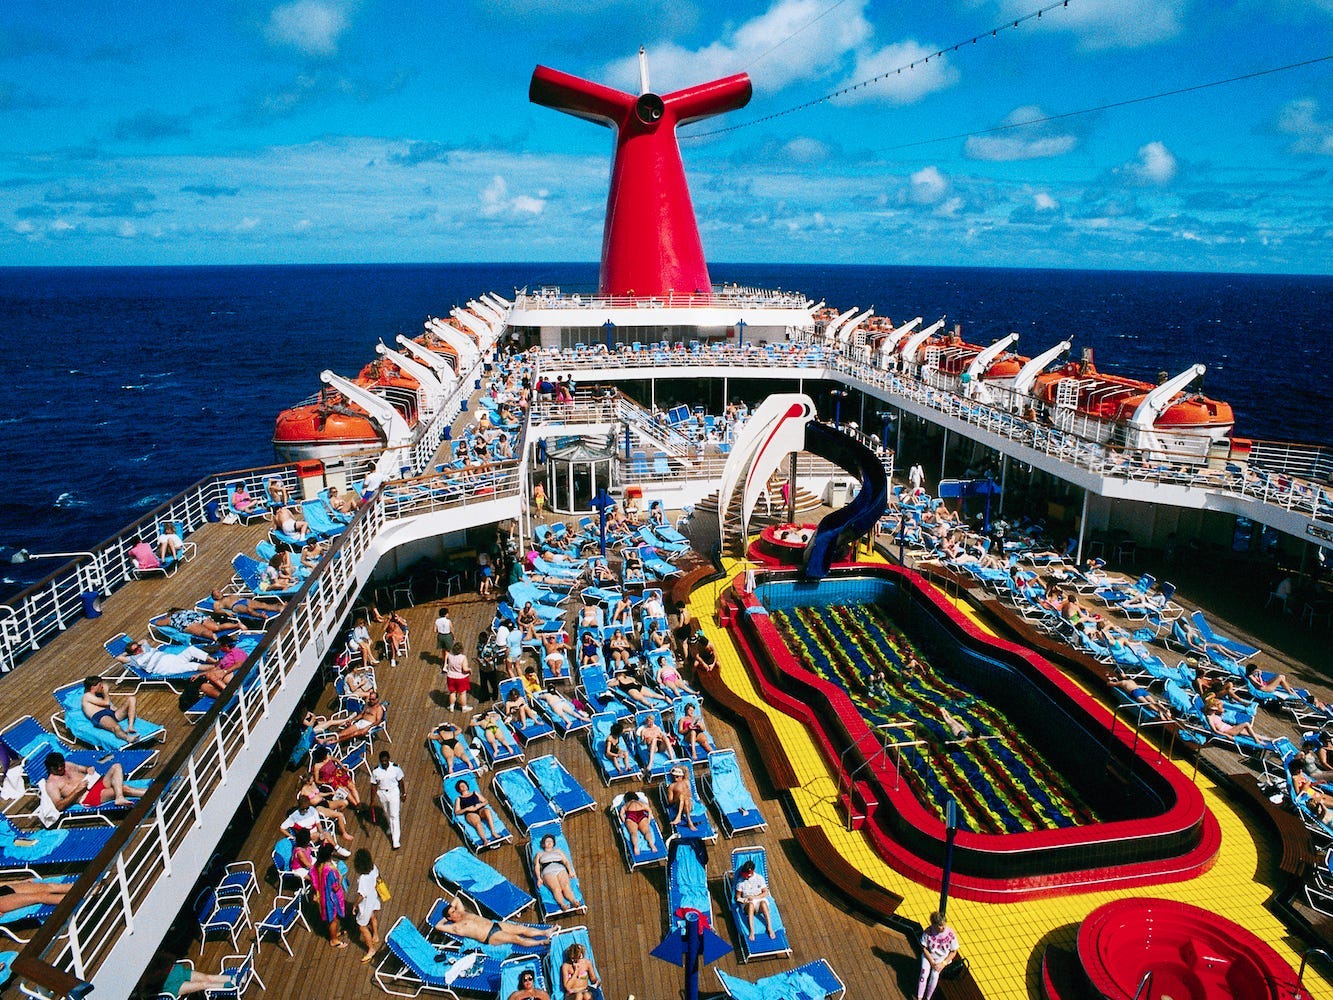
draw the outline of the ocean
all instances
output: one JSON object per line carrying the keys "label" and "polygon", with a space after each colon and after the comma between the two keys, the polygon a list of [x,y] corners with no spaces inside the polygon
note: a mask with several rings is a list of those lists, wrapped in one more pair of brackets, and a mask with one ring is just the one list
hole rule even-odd
{"label": "ocean", "polygon": [[[0,384],[7,386],[0,423],[0,545],[42,553],[84,550],[208,473],[271,463],[271,433],[276,412],[316,391],[322,368],[353,375],[374,356],[375,341],[420,334],[423,321],[490,289],[508,297],[516,287],[552,285],[585,290],[596,284],[596,264],[548,264],[168,267],[156,268],[0,268]],[[1020,352],[1033,354],[1065,337],[1094,348],[1100,369],[1148,379],[1203,361],[1207,393],[1233,404],[1238,436],[1333,444],[1329,399],[1333,396],[1333,277],[915,267],[712,264],[713,280],[800,291],[841,308],[871,307],[899,322],[917,316],[961,322],[966,339],[982,343],[1017,330]],[[49,573],[55,562],[0,565],[0,596]]]}

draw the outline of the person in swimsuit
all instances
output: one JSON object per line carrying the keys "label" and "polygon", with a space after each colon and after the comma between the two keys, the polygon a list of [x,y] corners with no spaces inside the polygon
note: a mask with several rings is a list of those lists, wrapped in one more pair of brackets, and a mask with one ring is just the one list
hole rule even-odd
{"label": "person in swimsuit", "polygon": [[684,680],[673,660],[664,658],[656,678],[658,685],[666,692],[675,697],[696,694],[693,690]]}
{"label": "person in swimsuit", "polygon": [[608,681],[608,689],[612,692],[616,692],[647,708],[652,708],[666,704],[665,699],[644,687],[639,682],[634,676],[627,671],[623,671],[612,676]]}
{"label": "person in swimsuit", "polygon": [[96,727],[110,732],[122,741],[131,742],[137,735],[135,728],[137,702],[135,696],[129,694],[120,706],[116,706],[110,698],[106,682],[99,676],[89,676],[83,681],[84,691],[81,701],[81,707],[84,714]]}
{"label": "person in swimsuit", "polygon": [[71,882],[43,882],[32,878],[0,884],[0,914],[35,905],[57,905],[73,886]]}
{"label": "person in swimsuit", "polygon": [[[459,899],[455,898],[448,905],[445,918],[435,924],[434,929],[457,937],[478,941],[484,944],[513,945],[524,947],[540,947],[548,943],[555,932],[555,928],[537,928],[505,920],[490,920],[466,910]],[[456,956],[443,952],[436,961],[451,961]]]}
{"label": "person in swimsuit", "polygon": [[619,816],[629,835],[632,853],[638,855],[645,851],[652,852],[657,850],[657,844],[651,821],[651,813],[645,800],[639,792],[631,796],[627,794],[619,810]]}
{"label": "person in swimsuit", "polygon": [[563,910],[567,911],[579,909],[582,905],[575,895],[571,880],[576,875],[571,861],[567,854],[557,847],[555,835],[545,834],[540,843],[540,850],[534,854],[533,860],[540,882],[550,891],[557,905]]}
{"label": "person in swimsuit", "polygon": [[280,507],[274,513],[274,525],[276,530],[293,537],[303,538],[309,531],[308,524],[304,519],[298,518],[290,507]]}
{"label": "person in swimsuit", "polygon": [[565,652],[569,647],[565,641],[563,632],[547,634],[543,637],[544,655],[544,662],[551,678],[564,680],[569,678],[569,674]]}
{"label": "person in swimsuit", "polygon": [[615,772],[623,773],[631,769],[633,765],[631,754],[624,745],[622,737],[629,723],[624,720],[618,720],[610,727],[604,746],[603,751]]}
{"label": "person in swimsuit", "polygon": [[[462,817],[476,832],[482,846],[489,846],[493,841],[498,844],[503,840],[494,813],[485,797],[479,791],[473,791],[467,781],[460,780],[456,784],[455,789],[457,793],[454,803],[454,811],[456,815]],[[490,838],[485,834],[489,828]]]}
{"label": "person in swimsuit", "polygon": [[58,810],[62,811],[77,803],[93,808],[109,803],[124,806],[132,805],[131,800],[144,795],[142,790],[126,783],[122,766],[118,763],[113,764],[102,774],[95,769],[67,762],[60,752],[50,752],[44,762],[48,772],[46,780],[47,793]]}
{"label": "person in swimsuit", "polygon": [[529,723],[539,723],[540,719],[524,698],[521,691],[516,687],[511,687],[505,700],[504,705],[505,714],[512,726],[523,730]]}
{"label": "person in swimsuit", "polygon": [[633,654],[632,645],[620,628],[616,628],[607,644],[607,649],[613,670],[619,670],[628,666]]}
{"label": "person in swimsuit", "polygon": [[680,738],[686,742],[690,750],[691,756],[695,756],[695,747],[701,747],[705,753],[712,753],[714,748],[704,726],[702,719],[696,715],[696,706],[692,703],[687,703],[683,714],[677,723],[676,728]]}
{"label": "person in swimsuit", "polygon": [[347,805],[347,800],[344,796],[340,798],[331,793],[325,794],[316,781],[313,774],[307,774],[297,790],[297,803],[313,806],[320,816],[334,824],[337,835],[351,843],[354,839],[347,826],[343,813]]}
{"label": "person in swimsuit", "polygon": [[332,754],[327,746],[317,746],[312,750],[313,777],[321,785],[332,789],[334,798],[342,797],[355,811],[360,808],[361,802],[352,772],[337,758]]}
{"label": "person in swimsuit", "polygon": [[667,803],[677,811],[671,821],[672,827],[679,826],[683,821],[690,830],[695,830],[696,826],[692,816],[694,805],[693,794],[688,773],[683,766],[674,766],[670,772],[671,780],[667,788]]}
{"label": "person in swimsuit", "polygon": [[590,716],[576,707],[569,699],[557,690],[555,682],[549,682],[544,690],[539,688],[536,692],[529,695],[531,700],[545,705],[548,711],[559,719],[562,725],[566,727],[589,721]]}
{"label": "person in swimsuit", "polygon": [[508,996],[505,1000],[552,1000],[550,994],[535,986],[535,973],[530,970],[525,970],[519,974],[518,988]]}
{"label": "person in swimsuit", "polygon": [[336,717],[315,725],[316,739],[330,739],[329,730],[338,730],[331,737],[333,741],[342,743],[365,735],[384,722],[385,707],[380,701],[377,692],[371,692],[361,712],[351,717]]}
{"label": "person in swimsuit", "polygon": [[525,603],[523,609],[519,611],[516,617],[516,622],[522,633],[522,637],[525,641],[534,639],[541,621],[540,617],[535,611],[531,601]]}
{"label": "person in swimsuit", "polygon": [[444,722],[434,728],[429,736],[430,740],[439,744],[441,754],[445,760],[448,771],[452,772],[457,761],[462,761],[463,769],[467,770],[470,765],[459,744],[460,728],[452,722]]}
{"label": "person in swimsuit", "polygon": [[267,599],[253,596],[227,595],[220,590],[210,591],[210,597],[214,611],[233,614],[242,617],[265,621],[281,613],[285,608],[284,602],[273,599]]}
{"label": "person in swimsuit", "polygon": [[581,640],[580,653],[580,665],[593,665],[601,661],[600,649],[595,635],[591,632],[585,632]]}
{"label": "person in swimsuit", "polygon": [[653,713],[644,724],[638,727],[636,735],[648,756],[647,768],[651,771],[656,753],[660,752],[668,759],[672,756],[669,735],[660,725],[660,717]]}
{"label": "person in swimsuit", "polygon": [[190,963],[183,961],[173,964],[158,992],[159,996],[177,997],[210,991],[221,991],[234,989],[235,984],[231,976],[223,974],[210,974],[195,970]]}
{"label": "person in swimsuit", "polygon": [[168,621],[172,629],[197,637],[215,641],[220,634],[237,631],[237,625],[233,623],[220,622],[212,618],[208,612],[196,609],[185,609],[174,607],[169,609]]}
{"label": "person in swimsuit", "polygon": [[633,608],[627,596],[621,596],[614,607],[610,617],[610,624],[623,626],[632,624],[632,618]]}
{"label": "person in swimsuit", "polygon": [[519,749],[511,734],[506,731],[503,715],[493,709],[473,718],[471,725],[486,741],[494,758],[499,758],[506,754],[515,752]]}
{"label": "person in swimsuit", "polygon": [[584,947],[579,942],[571,945],[565,950],[561,967],[561,984],[565,1000],[594,1000],[593,988],[600,988],[600,979],[592,963],[587,957]]}
{"label": "person in swimsuit", "polygon": [[708,672],[717,668],[717,656],[715,647],[701,630],[694,637],[694,646],[693,659],[695,672]]}
{"label": "person in swimsuit", "polygon": [[1156,713],[1163,719],[1172,719],[1173,715],[1170,705],[1155,695],[1147,688],[1130,678],[1110,677],[1107,683],[1123,691],[1136,701],[1142,704]]}

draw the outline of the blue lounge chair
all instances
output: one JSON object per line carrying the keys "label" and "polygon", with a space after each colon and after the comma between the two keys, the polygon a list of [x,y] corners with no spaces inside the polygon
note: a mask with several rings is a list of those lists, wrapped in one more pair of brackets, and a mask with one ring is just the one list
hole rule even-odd
{"label": "blue lounge chair", "polygon": [[698,914],[701,922],[707,921],[706,926],[713,926],[712,899],[708,889],[705,848],[698,840],[673,838],[668,848],[667,869],[667,921],[678,933],[682,928],[686,913],[691,912]]}
{"label": "blue lounge chair", "polygon": [[560,816],[565,817],[587,809],[595,809],[596,802],[592,795],[585,790],[555,756],[550,755],[530,760],[526,769],[533,782],[543,793]]}
{"label": "blue lounge chair", "polygon": [[[620,794],[614,797],[608,809],[611,820],[617,834],[617,841],[628,870],[632,872],[637,868],[662,863],[666,860],[667,852],[666,839],[648,798],[641,790]],[[622,808],[629,799],[648,813],[648,821],[653,840],[652,845],[644,844],[638,835],[631,835],[621,816]]]}
{"label": "blue lounge chair", "polygon": [[282,599],[294,596],[301,588],[303,581],[298,580],[293,586],[284,590],[265,590],[263,577],[265,564],[243,552],[233,557],[232,566],[237,580],[243,588],[252,594]]}
{"label": "blue lounge chair", "polygon": [[54,829],[19,830],[8,817],[0,816],[0,869],[27,868],[39,869],[75,867],[91,861],[115,832],[115,828],[110,826],[81,827]]}
{"label": "blue lounge chair", "polygon": [[[529,695],[529,700],[549,723],[562,739],[573,733],[588,729],[590,722],[586,717],[586,713],[580,709],[564,694],[557,690],[551,690]],[[558,703],[574,716],[572,721],[552,708],[553,703]]]}
{"label": "blue lounge chair", "polygon": [[741,833],[758,832],[767,828],[767,824],[744,784],[735,751],[728,748],[714,751],[708,758],[708,772],[700,781],[702,795],[712,803],[718,815],[723,833],[729,838]]}
{"label": "blue lounge chair", "polygon": [[708,753],[701,740],[692,745],[679,728],[687,707],[692,705],[695,710],[694,718],[698,720],[709,745],[716,749],[718,745],[708,730],[703,714],[702,706],[698,697],[686,695],[676,699],[672,703],[674,735],[679,746],[681,755],[688,757],[695,767],[707,762]]}
{"label": "blue lounge chair", "polygon": [[528,718],[520,726],[512,717],[508,720],[520,741],[526,745],[536,740],[555,736],[555,728],[548,722],[544,721],[537,709],[529,698],[522,678],[515,677],[503,679],[498,686],[498,700],[501,705],[509,700],[511,691],[517,691],[520,701],[531,709],[538,717],[534,719]]}
{"label": "blue lounge chair", "polygon": [[664,452],[656,451],[653,457],[653,476],[665,479],[672,475],[667,455]]}
{"label": "blue lounge chair", "polygon": [[543,841],[549,836],[555,839],[555,847],[573,861],[572,852],[560,820],[535,825],[531,830],[525,857],[530,876],[541,907],[541,917],[547,920],[565,914],[586,912],[587,906],[576,875],[570,876],[571,894],[579,905],[571,909],[562,909],[550,889],[541,881],[539,868],[536,857],[543,849]]}
{"label": "blue lounge chair", "polygon": [[245,492],[251,497],[253,503],[247,510],[241,510],[236,507],[234,501],[235,495],[239,489],[246,485],[242,480],[227,482],[224,487],[226,507],[229,513],[233,515],[243,524],[248,524],[255,520],[261,520],[269,517],[271,508],[266,500],[257,495],[261,491],[246,488]]}
{"label": "blue lounge chair", "polygon": [[500,974],[500,984],[495,997],[505,1000],[519,990],[521,977],[525,973],[531,973],[533,977],[532,987],[552,995],[560,992],[548,983],[541,961],[537,956],[524,955],[508,959],[501,963]]}
{"label": "blue lounge chair", "polygon": [[1208,644],[1220,646],[1224,649],[1236,660],[1242,663],[1258,654],[1260,650],[1256,647],[1235,640],[1215,632],[1201,611],[1195,611],[1190,616],[1192,621]]}
{"label": "blue lounge chair", "polygon": [[436,881],[445,891],[465,896],[479,912],[494,919],[511,920],[535,902],[534,898],[463,847],[458,847],[437,858],[432,869]]}
{"label": "blue lounge chair", "polygon": [[482,771],[482,764],[474,749],[468,744],[467,735],[460,727],[451,771],[449,761],[445,756],[441,745],[428,737],[426,741],[427,749],[438,771],[444,777]]}
{"label": "blue lounge chair", "polygon": [[[677,742],[670,730],[663,722],[662,713],[657,710],[645,710],[635,713],[635,734],[632,740],[634,754],[649,781],[657,780],[668,771],[672,760],[678,758]],[[667,735],[667,748],[665,752],[661,750],[650,751],[647,745],[638,735],[638,730],[650,721],[655,721]]]}
{"label": "blue lounge chair", "polygon": [[165,730],[159,725],[154,724],[140,717],[136,721],[136,738],[130,741],[123,741],[110,731],[95,726],[82,710],[83,683],[79,682],[56,690],[54,696],[63,709],[51,717],[52,728],[58,732],[63,729],[74,740],[105,751],[117,751],[132,748],[138,748],[165,739]]}
{"label": "blue lounge chair", "polygon": [[638,535],[643,543],[664,552],[672,554],[680,554],[690,550],[690,544],[678,532],[672,532],[681,539],[677,541],[669,540],[657,532],[661,530],[671,530],[669,529],[655,529],[648,525],[643,525],[638,530]]}
{"label": "blue lounge chair", "polygon": [[492,995],[499,982],[499,964],[479,951],[464,951],[457,948],[442,948],[432,944],[407,917],[401,915],[386,935],[384,941],[387,953],[375,970],[374,976],[381,989],[394,996],[418,997],[424,989],[456,997],[459,991],[469,988],[477,994]]}
{"label": "blue lounge chair", "polygon": [[[612,726],[622,717],[608,712],[601,712],[593,715],[587,734],[589,750],[604,785],[609,786],[616,780],[641,777],[641,771],[631,764],[620,769],[605,752],[606,744],[610,736]],[[628,753],[629,749],[622,734],[621,743]]]}
{"label": "blue lounge chair", "polygon": [[[658,786],[660,803],[674,836],[683,840],[694,839],[711,842],[717,840],[717,834],[708,815],[707,810],[699,795],[692,768],[686,759],[677,759],[671,762],[671,767]],[[691,830],[684,816],[679,823],[672,822],[677,810],[668,802],[667,792],[671,779],[671,771],[678,767],[684,769],[691,788],[691,795],[693,807],[689,815],[695,825]]]}
{"label": "blue lounge chair", "polygon": [[601,971],[595,959],[587,928],[582,925],[559,930],[551,939],[545,959],[549,982],[560,983],[560,970],[565,951],[574,944],[581,945],[588,960],[597,974],[598,984],[590,988],[594,1000],[605,1000],[601,984]]}
{"label": "blue lounge chair", "polygon": [[[29,942],[17,934],[16,929],[39,924],[47,919],[55,909],[55,904],[33,904],[0,914],[0,933],[20,944],[25,944]],[[71,883],[77,879],[77,875],[48,876],[38,878],[35,870],[29,869],[11,871],[6,874],[15,875],[22,874],[41,882],[54,883]],[[0,985],[3,985],[3,976],[0,976]]]}
{"label": "blue lounge chair", "polygon": [[[302,517],[306,522],[310,533],[321,539],[329,539],[342,533],[347,529],[347,524],[339,519],[335,519],[330,509],[324,501],[319,499],[314,499],[301,502]],[[274,535],[283,534],[275,531]]]}
{"label": "blue lounge chair", "polygon": [[794,969],[763,978],[753,983],[727,974],[719,969],[715,970],[723,991],[733,1000],[773,1000],[778,997],[788,1000],[838,1000],[845,992],[845,986],[825,959],[818,959]]}
{"label": "blue lounge chair", "polygon": [[579,687],[587,704],[597,712],[609,713],[617,716],[628,715],[630,711],[611,691],[608,684],[605,669],[601,664],[585,664],[578,668]]}
{"label": "blue lounge chair", "polygon": [[[469,728],[473,736],[474,745],[491,767],[523,762],[525,758],[523,750],[518,742],[513,730],[498,712],[481,714],[474,718]],[[488,729],[494,729],[498,737],[499,748],[494,747],[486,735]]]}
{"label": "blue lounge chair", "polygon": [[[480,795],[480,789],[475,775],[470,773],[460,775],[456,774],[443,779],[444,784],[441,802],[443,811],[458,831],[468,848],[475,852],[485,849],[492,849],[512,840],[512,835],[499,814],[490,804],[486,806],[495,824],[499,837],[484,842],[475,827],[455,811],[454,801],[459,795],[457,785],[461,782],[466,785],[468,794]],[[483,827],[489,832],[490,827]]]}
{"label": "blue lounge chair", "polygon": [[646,451],[638,450],[634,450],[631,455],[631,466],[633,475],[638,478],[648,478],[650,474]]}
{"label": "blue lounge chair", "polygon": [[746,862],[752,862],[758,875],[769,883],[766,849],[760,845],[736,848],[732,853],[730,869],[725,874],[724,881],[729,913],[741,961],[748,962],[756,958],[787,957],[792,950],[779,910],[777,902],[770,891],[768,899],[768,923],[765,927],[762,913],[756,914],[755,923],[756,933],[752,940],[749,935],[749,919],[744,907],[737,899],[735,888],[739,871]]}
{"label": "blue lounge chair", "polygon": [[508,768],[495,773],[492,784],[493,791],[505,804],[520,829],[527,833],[534,824],[549,822],[559,818],[559,814],[549,800],[534,783],[526,770],[519,768]]}

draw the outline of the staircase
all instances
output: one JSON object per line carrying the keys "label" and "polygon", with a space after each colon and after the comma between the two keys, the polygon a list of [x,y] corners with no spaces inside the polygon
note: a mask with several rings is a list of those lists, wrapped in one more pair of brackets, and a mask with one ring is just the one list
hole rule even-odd
{"label": "staircase", "polygon": [[[750,526],[751,531],[772,525],[787,523],[787,506],[782,497],[781,488],[775,485],[768,489],[769,506],[766,510],[763,498],[759,499],[751,513]],[[796,489],[796,518],[797,522],[818,520],[818,511],[824,506],[821,498],[798,485]],[[740,535],[742,497],[739,489],[734,495],[727,511],[724,523],[726,537],[735,541]],[[715,520],[719,497],[717,490],[696,503],[694,517]]]}

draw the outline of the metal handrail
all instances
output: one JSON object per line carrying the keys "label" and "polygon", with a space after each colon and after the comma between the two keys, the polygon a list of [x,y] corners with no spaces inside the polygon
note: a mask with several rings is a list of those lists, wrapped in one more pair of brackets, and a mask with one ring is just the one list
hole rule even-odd
{"label": "metal handrail", "polygon": [[1329,952],[1321,948],[1307,949],[1303,954],[1298,974],[1297,986],[1294,996],[1294,1000],[1302,1000],[1303,978],[1309,958],[1313,955],[1321,956],[1329,964],[1333,965],[1333,956],[1330,956]]}
{"label": "metal handrail", "polygon": [[1154,972],[1150,969],[1145,971],[1136,989],[1133,1000],[1140,1000],[1140,996],[1146,1000],[1150,1000],[1146,991],[1150,990]]}

